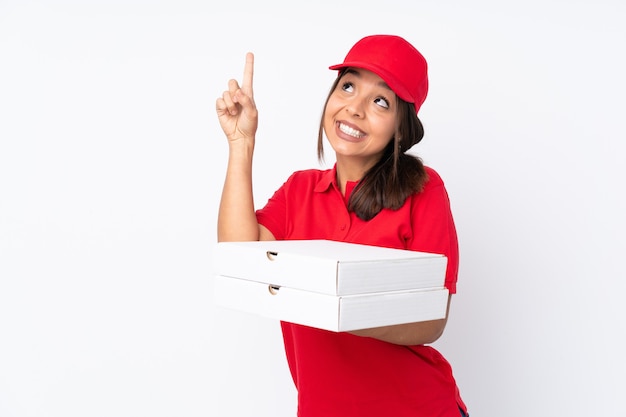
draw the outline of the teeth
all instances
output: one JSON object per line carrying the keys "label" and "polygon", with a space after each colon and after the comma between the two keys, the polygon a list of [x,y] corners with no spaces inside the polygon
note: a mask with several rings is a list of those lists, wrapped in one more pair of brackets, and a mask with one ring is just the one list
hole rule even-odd
{"label": "teeth", "polygon": [[359,138],[365,136],[362,132],[359,131],[341,123],[339,125],[339,129],[344,133],[354,137]]}

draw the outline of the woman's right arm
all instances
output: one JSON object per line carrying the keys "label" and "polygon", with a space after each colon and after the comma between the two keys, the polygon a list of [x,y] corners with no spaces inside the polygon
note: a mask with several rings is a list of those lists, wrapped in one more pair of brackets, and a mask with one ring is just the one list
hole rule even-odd
{"label": "woman's right arm", "polygon": [[253,90],[253,77],[254,57],[252,53],[247,53],[243,81],[241,87],[235,79],[229,80],[228,89],[216,102],[216,110],[220,124],[228,140],[229,152],[227,168],[218,214],[218,241],[248,241],[273,239],[272,234],[264,227],[258,224],[255,213],[252,183],[252,165],[255,142],[255,137],[258,124],[258,112],[254,101]]}

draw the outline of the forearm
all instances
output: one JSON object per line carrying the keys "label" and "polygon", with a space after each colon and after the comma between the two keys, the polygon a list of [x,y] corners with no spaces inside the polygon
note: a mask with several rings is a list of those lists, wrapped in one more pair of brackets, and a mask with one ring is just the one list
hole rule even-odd
{"label": "forearm", "polygon": [[252,241],[259,240],[259,228],[255,213],[252,183],[252,176],[253,142],[246,142],[242,140],[229,143],[229,156],[226,174],[218,214],[218,241]]}
{"label": "forearm", "polygon": [[354,335],[373,338],[387,342],[400,345],[414,345],[429,344],[434,342],[442,335],[446,325],[451,299],[449,295],[446,313],[446,317],[442,319],[388,326],[360,330],[351,332]]}
{"label": "forearm", "polygon": [[403,324],[366,329],[350,332],[353,334],[364,337],[369,337],[395,344],[402,345],[419,345],[432,343],[438,339],[441,335],[445,326],[445,320],[434,320],[436,321],[420,322]]}

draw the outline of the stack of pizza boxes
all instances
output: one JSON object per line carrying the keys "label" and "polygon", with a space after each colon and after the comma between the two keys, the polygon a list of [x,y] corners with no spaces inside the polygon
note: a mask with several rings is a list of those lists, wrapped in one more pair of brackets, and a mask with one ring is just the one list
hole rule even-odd
{"label": "stack of pizza boxes", "polygon": [[325,240],[284,240],[280,241],[220,242],[215,246],[213,296],[216,305],[280,320],[337,332],[445,318],[449,291],[444,286],[447,259],[444,255]]}

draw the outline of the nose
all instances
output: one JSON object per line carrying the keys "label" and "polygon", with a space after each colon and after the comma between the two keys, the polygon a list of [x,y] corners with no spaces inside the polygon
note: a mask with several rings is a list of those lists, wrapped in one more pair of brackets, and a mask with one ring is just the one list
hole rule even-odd
{"label": "nose", "polygon": [[350,115],[354,117],[359,117],[357,118],[363,117],[364,113],[365,113],[364,108],[364,103],[362,99],[355,98],[346,105],[346,112]]}

